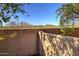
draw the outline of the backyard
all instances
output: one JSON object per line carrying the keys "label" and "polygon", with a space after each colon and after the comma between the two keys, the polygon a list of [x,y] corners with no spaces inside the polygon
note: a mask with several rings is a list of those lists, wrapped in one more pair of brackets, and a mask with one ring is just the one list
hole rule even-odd
{"label": "backyard", "polygon": [[0,56],[79,56],[79,8],[79,4],[74,3],[70,4],[71,3],[66,4],[62,3],[58,4],[60,3],[55,4],[57,3],[24,3],[26,4],[22,3],[18,3],[20,4],[14,3],[0,3]]}

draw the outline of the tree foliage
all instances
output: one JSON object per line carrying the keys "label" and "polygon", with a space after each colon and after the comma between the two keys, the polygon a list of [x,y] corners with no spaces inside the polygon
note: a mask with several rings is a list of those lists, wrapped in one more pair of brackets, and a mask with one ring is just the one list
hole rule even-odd
{"label": "tree foliage", "polygon": [[18,19],[19,16],[15,14],[19,13],[23,13],[22,14],[27,13],[27,11],[25,11],[23,7],[25,5],[21,3],[22,4],[18,3],[20,4],[16,3],[18,4],[14,3],[0,3],[0,21],[1,25],[4,21],[4,23],[9,22],[9,21],[11,18],[12,16],[14,19]]}
{"label": "tree foliage", "polygon": [[73,4],[64,4],[57,10],[57,14],[59,15],[56,15],[60,17],[60,23],[61,31],[65,33],[66,34],[73,30],[72,28],[74,28],[74,25],[77,18],[78,20],[79,16],[79,4],[71,3]]}

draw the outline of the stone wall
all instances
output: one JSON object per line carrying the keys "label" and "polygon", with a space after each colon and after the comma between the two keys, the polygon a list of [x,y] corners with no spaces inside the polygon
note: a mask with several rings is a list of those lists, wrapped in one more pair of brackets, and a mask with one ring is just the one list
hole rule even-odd
{"label": "stone wall", "polygon": [[[63,34],[60,30],[60,28],[52,28],[48,29],[41,29],[39,30],[47,33],[58,34],[62,35]],[[66,35],[68,36],[79,37],[79,28],[74,28],[74,31]]]}
{"label": "stone wall", "polygon": [[[40,54],[42,55],[51,56],[75,56],[79,55],[79,38],[77,37],[66,36],[55,34],[47,33],[40,31],[39,32],[40,40],[42,44],[43,48],[43,51],[42,50],[40,50]],[[41,52],[43,52],[44,51],[44,53]]]}
{"label": "stone wall", "polygon": [[[0,55],[12,55],[12,56],[16,55],[14,56],[19,55],[17,56],[21,55],[24,56],[24,55],[28,56],[26,55],[38,55],[40,52],[40,55],[67,55],[65,54],[70,55],[79,55],[78,49],[79,49],[78,47],[79,43],[79,39],[75,37],[64,36],[60,35],[55,35],[57,34],[61,34],[60,30],[58,29],[54,29],[55,28],[51,29],[10,29],[12,30],[8,29],[0,29]],[[75,34],[73,36],[76,34],[79,34],[79,30],[78,32],[79,29],[77,29],[77,32],[75,29]],[[45,32],[39,32],[39,35],[37,35],[37,32],[40,30]],[[75,35],[78,37],[79,37],[79,35]],[[62,39],[65,38],[67,39]],[[40,38],[39,36],[40,34]],[[54,33],[56,34],[53,34]],[[40,39],[42,40],[39,40]]]}

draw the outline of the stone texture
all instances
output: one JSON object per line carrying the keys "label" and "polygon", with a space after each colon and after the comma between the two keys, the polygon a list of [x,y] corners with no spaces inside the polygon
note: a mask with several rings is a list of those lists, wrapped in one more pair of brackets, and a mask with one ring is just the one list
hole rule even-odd
{"label": "stone texture", "polygon": [[[50,34],[50,33],[45,33],[45,32],[42,32],[42,31],[38,33],[40,33],[39,35],[41,39],[40,39],[42,43],[44,50],[45,53],[44,55],[47,55],[47,56],[74,56],[74,55],[77,56],[78,55],[79,56],[79,38],[78,37],[64,36],[63,35],[58,35],[58,34]],[[40,34],[42,34],[40,35]],[[46,37],[44,38],[44,37]]]}

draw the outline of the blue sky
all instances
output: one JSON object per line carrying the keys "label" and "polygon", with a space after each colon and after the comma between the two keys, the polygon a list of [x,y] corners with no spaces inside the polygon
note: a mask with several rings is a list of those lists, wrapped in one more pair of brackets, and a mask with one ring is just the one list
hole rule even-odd
{"label": "blue sky", "polygon": [[31,24],[38,25],[42,25],[49,24],[58,25],[58,20],[60,18],[57,19],[56,15],[57,17],[56,10],[63,4],[57,3],[32,3],[28,5],[26,5],[25,4],[24,9],[29,12],[30,16],[28,17],[25,15],[23,15],[19,14],[20,18],[19,17],[19,21],[23,21]]}

